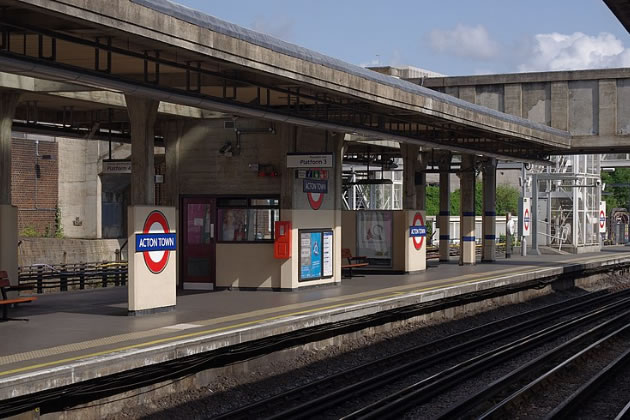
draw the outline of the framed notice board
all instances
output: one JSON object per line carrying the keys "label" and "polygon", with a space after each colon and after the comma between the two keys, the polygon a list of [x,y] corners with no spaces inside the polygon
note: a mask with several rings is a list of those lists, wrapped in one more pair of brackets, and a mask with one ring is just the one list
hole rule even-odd
{"label": "framed notice board", "polygon": [[333,267],[334,254],[333,244],[334,235],[332,229],[300,229],[298,232],[299,238],[298,242],[299,250],[299,272],[298,281],[304,281],[315,280],[327,278],[331,278],[334,272]]}

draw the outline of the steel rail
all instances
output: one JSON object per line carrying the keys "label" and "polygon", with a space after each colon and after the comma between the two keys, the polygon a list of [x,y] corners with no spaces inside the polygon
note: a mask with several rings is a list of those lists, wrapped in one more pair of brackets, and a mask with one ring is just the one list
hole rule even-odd
{"label": "steel rail", "polygon": [[[630,299],[626,298],[620,301],[610,304],[569,320],[561,322],[509,343],[460,363],[420,381],[347,415],[342,419],[374,419],[393,418],[412,407],[426,401],[442,392],[455,386],[463,381],[484,370],[495,366],[504,361],[512,358],[534,347],[557,337],[559,333],[566,333],[582,325],[592,322],[616,312],[630,303]],[[629,309],[624,315],[630,316]]]}
{"label": "steel rail", "polygon": [[[556,318],[584,309],[585,305],[597,305],[630,294],[630,290],[624,290],[620,292],[602,295],[597,292],[540,308],[451,335],[436,341],[411,348],[343,371],[291,390],[251,404],[218,417],[219,419],[250,418],[253,414],[261,418],[261,412],[267,411],[273,406],[279,406],[308,398],[306,402],[272,415],[270,418],[279,418],[283,417],[304,418],[322,411],[367,390],[366,387],[373,389],[398,378],[379,374],[333,391],[328,391],[338,382],[347,383],[352,378],[365,376],[365,372],[382,372],[382,369],[375,369],[385,364],[397,363],[399,367],[393,368],[402,376],[408,375],[411,369],[419,370],[433,363],[470,350],[471,345],[485,345],[490,339],[505,337],[509,334],[516,334],[526,328],[532,327]],[[448,349],[422,359],[400,365],[400,359],[417,353],[422,354],[428,350],[453,341],[459,343]],[[524,321],[519,320],[540,313],[544,315]],[[492,333],[479,336],[483,331],[496,328]],[[478,338],[461,342],[465,337],[471,335]],[[322,389],[327,391],[316,399],[310,396],[320,394]],[[508,323],[509,327],[501,329],[499,325]]]}
{"label": "steel rail", "polygon": [[[489,409],[482,413],[479,417],[484,419],[501,418],[505,416],[510,405],[514,406],[519,401],[524,400],[539,386],[561,370],[585,355],[599,347],[608,340],[630,330],[630,325],[626,324],[604,337],[589,345],[542,374],[537,374],[556,362],[561,356],[580,347],[594,336],[601,332],[601,328],[607,328],[617,322],[624,321],[628,313],[624,313],[589,330],[560,345],[495,381],[479,392],[441,414],[439,419],[447,419],[469,415],[475,409],[492,400],[497,400],[497,396],[500,396],[502,392],[512,392],[511,394]],[[539,376],[514,392],[510,391],[517,382],[534,374]]]}

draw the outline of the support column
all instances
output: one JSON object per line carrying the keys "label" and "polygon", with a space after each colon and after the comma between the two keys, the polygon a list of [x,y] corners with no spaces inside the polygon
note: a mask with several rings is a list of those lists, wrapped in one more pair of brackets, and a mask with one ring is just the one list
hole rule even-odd
{"label": "support column", "polygon": [[131,134],[132,154],[131,158],[132,166],[131,196],[130,205],[155,205],[155,192],[154,177],[155,173],[154,162],[154,125],[156,120],[159,101],[125,95],[131,127]]}
{"label": "support column", "polygon": [[426,171],[428,159],[428,152],[420,152],[419,157],[415,162],[415,169],[416,177],[415,181],[416,197],[416,209],[426,211]]}
{"label": "support column", "polygon": [[492,262],[496,261],[496,170],[497,160],[494,158],[490,158],[483,164],[483,208],[484,210],[482,223],[483,237],[482,262]]}
{"label": "support column", "polygon": [[414,144],[404,143],[400,143],[400,148],[403,161],[403,209],[407,210],[412,209],[416,209],[417,201],[418,201],[415,175],[418,164],[418,160],[419,146]]}
{"label": "support column", "polygon": [[20,92],[10,91],[3,91],[0,95],[0,270],[7,271],[10,281],[12,285],[17,285],[17,266],[18,220],[17,207],[11,205],[11,144],[12,122],[17,104],[20,96]]}
{"label": "support column", "polygon": [[[278,131],[282,161],[280,170],[281,174],[280,179],[281,183],[280,204],[280,220],[294,223],[294,204],[293,200],[294,182],[294,173],[293,169],[287,167],[287,163],[286,154],[296,151],[297,133],[297,127],[286,124],[278,124],[276,128]],[[292,227],[291,250],[291,258],[282,260],[280,274],[280,288],[284,290],[290,290],[294,289],[294,285],[298,281],[294,281],[299,269],[299,246],[298,229],[294,226]]]}
{"label": "support column", "polygon": [[334,277],[337,282],[341,282],[342,276],[342,271],[341,266],[343,262],[341,254],[342,246],[342,233],[343,187],[343,158],[345,150],[345,133],[338,132],[332,134],[332,147],[334,147],[334,166],[333,170],[334,174],[334,244],[333,248],[334,256]]}
{"label": "support column", "polygon": [[439,262],[449,262],[450,230],[450,167],[452,155],[449,152],[440,159],[438,164],[440,172],[439,175],[439,204],[438,227],[440,231],[439,242]]}
{"label": "support column", "polygon": [[404,264],[404,272],[410,272],[426,270],[426,245],[427,241],[426,234],[421,233],[421,229],[411,231],[413,226],[421,226],[426,230],[424,209],[425,201],[425,175],[422,169],[426,167],[426,158],[419,162],[419,145],[401,143],[400,146],[403,159],[403,205],[405,220],[403,231],[395,234],[394,252],[403,247],[398,247],[398,237],[403,241],[405,253]]}
{"label": "support column", "polygon": [[471,155],[463,155],[462,159],[460,177],[460,191],[461,195],[460,204],[460,252],[459,265],[474,265],[476,261],[475,214],[475,170],[474,166],[475,160],[475,156]]}

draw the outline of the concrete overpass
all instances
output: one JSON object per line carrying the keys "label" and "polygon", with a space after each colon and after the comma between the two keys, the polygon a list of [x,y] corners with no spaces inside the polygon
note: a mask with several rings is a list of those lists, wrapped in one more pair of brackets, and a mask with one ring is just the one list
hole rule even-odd
{"label": "concrete overpass", "polygon": [[625,153],[630,152],[630,68],[527,73],[417,79],[411,81],[471,102],[503,112],[571,132],[571,148],[558,151],[558,154],[586,154]]}

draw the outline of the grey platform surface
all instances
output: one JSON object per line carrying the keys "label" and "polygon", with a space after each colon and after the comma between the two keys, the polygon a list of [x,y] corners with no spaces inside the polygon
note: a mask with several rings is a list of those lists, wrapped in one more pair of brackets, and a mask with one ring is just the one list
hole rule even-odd
{"label": "grey platform surface", "polygon": [[179,292],[176,310],[168,312],[136,317],[127,316],[127,291],[125,287],[61,293],[40,296],[38,300],[10,311],[10,316],[30,320],[0,323],[0,399],[20,395],[212,349],[294,329],[372,313],[386,309],[521,281],[526,281],[589,267],[630,262],[630,247],[609,247],[598,253],[575,255],[545,255],[499,259],[496,263],[458,266],[456,262],[437,265],[434,261],[425,272],[401,275],[370,275],[343,280],[342,284],[303,289],[290,292],[252,291]]}

